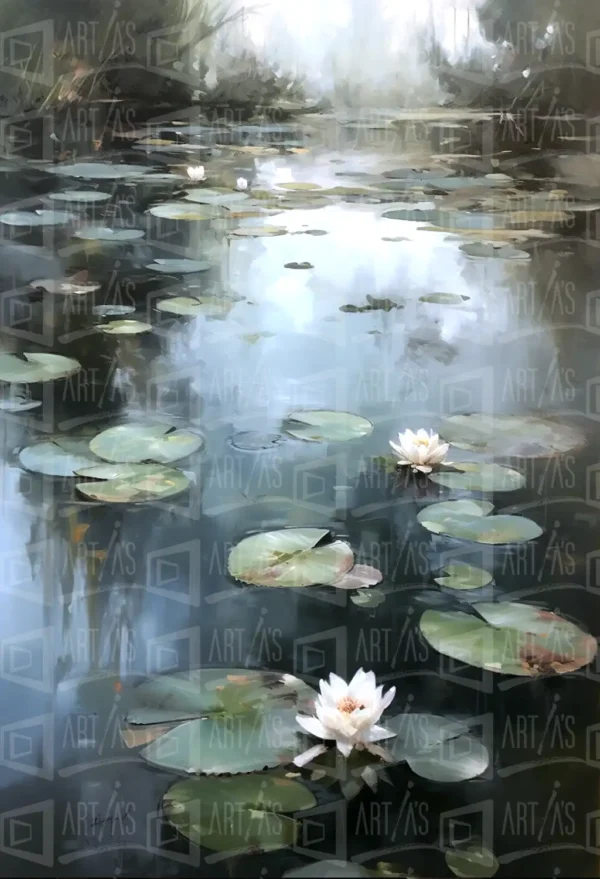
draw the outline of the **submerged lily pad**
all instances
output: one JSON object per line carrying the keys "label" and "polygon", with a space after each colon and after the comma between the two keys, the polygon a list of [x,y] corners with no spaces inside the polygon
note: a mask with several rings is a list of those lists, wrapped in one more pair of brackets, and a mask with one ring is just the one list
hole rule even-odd
{"label": "submerged lily pad", "polygon": [[177,430],[167,425],[123,424],[102,431],[90,441],[90,450],[103,460],[115,463],[133,463],[150,462],[168,464],[192,454],[203,446],[202,436],[183,430]]}
{"label": "submerged lily pad", "polygon": [[63,225],[73,222],[77,219],[75,215],[67,212],[39,209],[32,212],[23,211],[9,212],[4,214],[0,214],[0,222],[10,226],[44,226]]}
{"label": "submerged lily pad", "polygon": [[19,455],[19,461],[24,468],[30,471],[56,477],[74,477],[81,469],[101,463],[90,450],[88,440],[58,437],[48,441],[36,443],[23,449]]}
{"label": "submerged lily pad", "polygon": [[432,293],[420,297],[419,301],[426,303],[449,305],[462,305],[471,298],[469,296],[450,293]]}
{"label": "submerged lily pad", "polygon": [[453,467],[463,472],[439,472],[428,475],[431,481],[451,489],[459,489],[469,491],[489,492],[494,491],[515,491],[526,485],[526,477],[518,471],[494,463],[488,464],[466,463],[454,463]]}
{"label": "submerged lily pad", "polygon": [[155,724],[169,724],[216,715],[226,717],[268,709],[274,706],[293,707],[297,710],[310,711],[317,696],[316,692],[300,679],[280,672],[270,671],[259,671],[243,668],[229,668],[211,669],[204,668],[170,675],[160,675],[143,682],[132,691],[133,705],[126,718],[126,723],[131,726]]}
{"label": "submerged lily pad", "polygon": [[351,548],[344,541],[336,540],[321,544],[329,535],[328,529],[306,528],[290,528],[251,535],[233,547],[229,554],[228,565],[229,574],[238,580],[251,585],[298,588],[314,585],[333,585],[354,565],[354,555]]}
{"label": "submerged lily pad", "polygon": [[223,216],[223,212],[214,206],[206,205],[201,205],[193,206],[185,202],[169,202],[162,204],[154,205],[148,209],[147,213],[158,218],[167,219],[178,221],[209,221]]}
{"label": "submerged lily pad", "polygon": [[152,325],[145,322],[125,319],[126,320],[114,321],[97,326],[97,329],[106,334],[115,335],[135,335],[153,331]]}
{"label": "submerged lily pad", "polygon": [[470,735],[463,735],[456,738],[448,739],[417,755],[411,755],[407,756],[407,762],[412,771],[421,777],[439,783],[454,783],[463,782],[481,776],[488,768],[490,761],[489,751],[481,741]]}
{"label": "submerged lily pad", "polygon": [[505,515],[489,516],[494,505],[470,500],[459,500],[439,503],[428,506],[418,514],[418,519],[423,526],[434,533],[475,542],[494,545],[525,542],[538,538],[544,530],[534,521],[521,516]]}
{"label": "submerged lily pad", "polygon": [[140,239],[144,237],[145,233],[143,230],[133,229],[114,229],[109,227],[97,226],[89,226],[81,229],[74,233],[74,237],[86,240],[97,241],[113,242],[117,243]]}
{"label": "submerged lily pad", "polygon": [[445,857],[448,868],[460,879],[489,879],[495,875],[499,868],[499,863],[493,852],[485,846],[482,840],[477,837],[470,837],[468,842],[445,852]]}
{"label": "submerged lily pad", "polygon": [[435,578],[435,582],[442,586],[453,589],[460,590],[468,590],[482,588],[492,582],[493,576],[490,572],[466,563],[451,563],[444,567],[445,576]]}
{"label": "submerged lily pad", "polygon": [[459,249],[469,257],[475,259],[487,259],[491,258],[507,260],[526,261],[531,260],[531,253],[515,248],[508,244],[478,241],[462,244]]}
{"label": "submerged lily pad", "polygon": [[240,237],[258,238],[261,237],[276,237],[287,233],[287,228],[276,226],[249,226],[235,229],[231,232],[231,236]]}
{"label": "submerged lily pad", "polygon": [[82,366],[77,360],[60,355],[36,352],[23,354],[24,360],[15,355],[0,353],[0,381],[12,383],[31,383],[44,382],[64,378],[80,371]]}
{"label": "submerged lily pad", "polygon": [[47,171],[56,175],[78,177],[88,179],[100,179],[113,180],[130,178],[144,175],[149,170],[142,165],[124,164],[115,164],[104,162],[91,163],[83,162],[48,166]]}
{"label": "submerged lily pad", "polygon": [[264,712],[222,716],[213,716],[184,722],[151,743],[140,752],[140,756],[149,763],[166,770],[188,774],[212,775],[253,773],[275,768],[282,764],[291,763],[301,748],[300,730],[296,721],[296,709],[272,707]]}
{"label": "submerged lily pad", "polygon": [[584,435],[578,428],[541,415],[489,415],[483,414],[453,415],[445,420],[440,429],[440,433],[444,440],[460,448],[477,451],[482,451],[507,457],[544,457],[564,453],[584,445],[585,440]]}
{"label": "submerged lily pad", "polygon": [[396,734],[393,739],[386,740],[386,748],[396,762],[405,761],[418,756],[424,753],[428,753],[442,743],[468,734],[468,726],[461,721],[438,715],[410,711],[390,718],[386,718],[384,722],[385,727]]}
{"label": "submerged lily pad", "polygon": [[195,316],[203,315],[209,317],[221,317],[226,315],[233,307],[235,303],[229,300],[211,296],[200,296],[196,297],[174,297],[163,300],[156,304],[156,309],[161,312],[194,317]]}
{"label": "submerged lily pad", "polygon": [[565,673],[577,670],[592,661],[597,651],[596,640],[574,624],[555,614],[530,605],[513,602],[477,603],[477,611],[488,621],[488,625],[472,615],[457,611],[425,611],[420,620],[421,632],[431,646],[437,651],[458,661],[494,672],[519,676],[536,676]]}
{"label": "submerged lily pad", "polygon": [[326,410],[302,410],[291,413],[285,420],[283,430],[295,438],[312,442],[343,442],[370,435],[374,429],[372,423],[365,418],[351,413]]}
{"label": "submerged lily pad", "polygon": [[88,204],[105,202],[111,199],[111,194],[94,190],[67,190],[48,194],[48,198],[53,201],[62,202],[69,202],[83,204]]}
{"label": "submerged lily pad", "polygon": [[156,259],[153,263],[146,265],[146,269],[162,273],[170,273],[172,272],[176,274],[202,272],[211,268],[211,264],[203,260],[177,259]]}
{"label": "submerged lily pad", "polygon": [[166,818],[179,833],[195,845],[231,856],[237,854],[261,854],[292,846],[296,841],[298,833],[298,822],[286,814],[312,808],[317,804],[314,795],[300,782],[272,775],[250,775],[231,778],[217,778],[203,777],[178,782],[169,789],[163,798],[163,810]]}
{"label": "submerged lily pad", "polygon": [[231,440],[231,444],[233,447],[243,451],[262,451],[269,450],[281,444],[285,440],[281,434],[265,434],[253,431],[235,433]]}
{"label": "submerged lily pad", "polygon": [[107,464],[81,469],[77,475],[84,478],[99,481],[80,483],[75,486],[81,494],[90,499],[110,503],[133,503],[160,500],[179,494],[189,487],[189,480],[183,472],[159,465],[137,464],[122,464],[112,465]]}

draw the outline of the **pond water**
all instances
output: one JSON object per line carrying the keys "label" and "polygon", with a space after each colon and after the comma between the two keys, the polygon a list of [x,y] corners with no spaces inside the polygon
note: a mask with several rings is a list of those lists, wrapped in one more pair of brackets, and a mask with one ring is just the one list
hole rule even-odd
{"label": "pond water", "polygon": [[[598,577],[599,264],[593,198],[503,154],[497,162],[465,157],[469,120],[441,120],[454,135],[451,156],[438,119],[409,130],[383,119],[364,127],[310,119],[304,127],[236,130],[177,129],[183,142],[201,145],[207,180],[191,184],[185,171],[199,152],[159,145],[96,154],[93,161],[138,164],[117,179],[107,164],[57,174],[51,161],[8,161],[0,170],[3,212],[68,211],[69,218],[46,213],[46,225],[2,216],[0,379],[2,383],[1,635],[3,876],[279,876],[317,862],[314,875],[326,875],[323,860],[353,861],[381,875],[453,875],[528,876],[597,875],[598,837]],[[161,798],[182,777],[163,763],[189,757],[189,743],[149,763],[140,753],[157,736],[156,726],[128,724],[137,686],[153,676],[223,668],[238,708],[251,669],[292,674],[314,687],[332,671],[347,680],[362,666],[397,691],[388,715],[438,715],[467,723],[469,752],[434,750],[429,763],[393,761],[373,792],[360,773],[336,778],[322,768],[282,765],[263,777],[299,781],[312,793],[311,808],[297,811],[296,837],[276,846],[281,830],[254,830],[235,848],[243,794],[198,793],[212,808],[195,829],[207,843],[199,848],[166,819]],[[19,453],[37,442],[79,437],[78,454],[101,430],[123,423],[184,429],[202,438],[202,447],[168,466],[185,473],[184,492],[156,499],[149,475],[110,504],[75,489],[89,478],[35,472],[57,464],[57,445],[44,465]],[[230,549],[250,534],[291,527],[322,529],[319,539],[343,541],[380,582],[358,590],[318,584],[293,589],[247,584],[228,573]],[[478,641],[440,653],[420,629],[423,613],[465,613],[468,624],[480,624],[477,601],[528,604],[551,631],[558,615],[592,635],[587,657],[578,656],[574,638],[509,668],[510,637],[488,655]],[[444,484],[395,465],[388,442],[409,427],[447,432],[452,462],[497,463],[522,475]],[[537,522],[534,539],[513,535],[495,545],[432,532],[420,514],[429,504],[462,499],[490,501],[497,513]],[[452,566],[466,563],[489,573],[484,585],[457,589],[435,583]],[[52,376],[9,354],[55,353],[78,361]],[[356,421],[301,423],[301,409],[352,413],[371,423],[352,434]],[[129,463],[156,462],[157,449],[139,432],[129,443]],[[217,739],[195,745],[194,760],[209,766],[231,746]],[[480,413],[499,418],[483,435],[481,421],[447,422],[447,417]],[[488,852],[456,864],[452,857],[480,839]],[[140,321],[139,332],[99,331],[113,321]],[[181,707],[168,702],[163,722],[181,720]],[[137,237],[88,230],[88,226],[144,232]],[[169,217],[151,207],[177,202]],[[458,776],[444,780],[442,769],[455,766]],[[338,583],[327,561],[318,569]],[[84,195],[48,198],[68,189]],[[148,170],[171,176],[149,180]]]}

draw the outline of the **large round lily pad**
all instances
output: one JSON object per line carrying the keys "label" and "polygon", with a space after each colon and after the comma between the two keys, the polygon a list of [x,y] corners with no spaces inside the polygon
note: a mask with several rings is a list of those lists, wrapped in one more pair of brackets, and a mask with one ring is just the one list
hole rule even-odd
{"label": "large round lily pad", "polygon": [[291,846],[297,841],[298,823],[287,814],[312,808],[317,804],[314,795],[300,782],[275,775],[250,775],[231,778],[219,778],[203,777],[179,781],[170,788],[163,798],[164,815],[180,834],[196,845],[219,853],[236,854],[260,854]]}
{"label": "large round lily pad", "polygon": [[153,263],[146,265],[146,268],[152,271],[164,273],[186,274],[206,271],[211,268],[211,264],[207,261],[203,260],[179,259],[156,259]]}
{"label": "large round lily pad", "polygon": [[101,432],[90,441],[90,450],[101,459],[114,463],[136,463],[149,462],[168,464],[191,455],[203,446],[203,439],[200,435],[183,430],[178,430],[163,424],[126,424],[113,427]]}
{"label": "large round lily pad", "polygon": [[180,471],[168,468],[161,465],[133,464],[106,464],[79,470],[78,476],[95,481],[78,483],[75,488],[83,495],[92,500],[109,503],[134,503],[161,500],[180,494],[189,487],[189,480],[185,474]]}
{"label": "large round lily pad", "polygon": [[463,782],[481,776],[489,766],[490,758],[489,751],[481,741],[470,735],[463,735],[456,738],[448,739],[417,755],[411,755],[407,757],[407,762],[410,768],[419,776],[438,783],[454,783]]}
{"label": "large round lily pad", "polygon": [[420,297],[419,301],[430,304],[436,304],[452,306],[460,306],[470,299],[469,296],[451,293],[431,293]]}
{"label": "large round lily pad", "polygon": [[445,741],[457,738],[468,733],[468,727],[462,721],[438,715],[410,711],[390,718],[386,718],[381,722],[385,727],[396,734],[394,738],[385,741],[385,748],[397,762],[404,761],[430,751]]}
{"label": "large round lily pad", "polygon": [[222,216],[225,212],[219,209],[215,206],[205,205],[193,205],[188,202],[171,202],[155,205],[149,208],[147,212],[151,215],[159,218],[177,221],[210,221]]}
{"label": "large round lily pad", "polygon": [[277,184],[279,188],[293,191],[308,192],[320,190],[322,187],[318,184],[307,182],[293,182],[286,182]]}
{"label": "large round lily pad", "polygon": [[246,200],[251,196],[246,192],[237,192],[213,190],[199,188],[199,189],[190,189],[184,197],[186,201],[203,204],[213,205],[219,207],[227,207],[231,205],[236,205]]}
{"label": "large round lily pad", "polygon": [[423,526],[434,533],[471,541],[493,545],[525,542],[538,538],[544,531],[535,521],[521,516],[506,515],[488,516],[494,505],[468,500],[463,501],[449,501],[431,505],[422,510],[417,517]]}
{"label": "large round lily pad", "polygon": [[22,354],[23,359],[18,355],[0,353],[0,381],[12,383],[31,383],[44,382],[64,378],[80,371],[82,366],[78,361],[61,355],[35,352]]}
{"label": "large round lily pad", "polygon": [[159,768],[184,774],[215,775],[260,772],[290,763],[303,747],[295,709],[273,707],[268,711],[219,717],[213,716],[184,722],[149,744],[140,754],[143,759]]}
{"label": "large round lily pad", "polygon": [[568,452],[583,445],[585,441],[582,431],[578,428],[541,415],[502,415],[472,414],[451,416],[444,421],[440,429],[440,433],[444,440],[460,448],[471,450],[482,451],[507,457],[544,457]]}
{"label": "large round lily pad", "polygon": [[51,193],[47,196],[51,201],[61,202],[83,204],[101,203],[111,199],[111,194],[94,190],[68,190]]}
{"label": "large round lily pad", "polygon": [[235,304],[233,301],[213,296],[200,296],[196,297],[172,297],[161,301],[156,304],[156,309],[161,312],[192,317],[203,315],[207,317],[222,317],[229,313]]}
{"label": "large round lily pad", "polygon": [[38,209],[32,212],[23,211],[9,212],[4,214],[0,214],[0,222],[6,225],[13,226],[27,226],[29,227],[63,225],[73,222],[77,219],[75,215],[68,212]]}
{"label": "large round lily pad", "polygon": [[145,322],[129,319],[126,319],[109,322],[98,326],[97,329],[102,332],[109,335],[137,335],[153,331],[152,325]]}
{"label": "large round lily pad", "polygon": [[80,229],[74,233],[74,237],[85,240],[109,242],[114,243],[122,243],[143,238],[145,234],[144,230],[125,228],[113,228],[101,226],[90,226]]}
{"label": "large round lily pad", "polygon": [[482,840],[476,837],[470,837],[468,842],[457,847],[446,851],[445,857],[447,865],[452,872],[461,879],[489,879],[495,875],[499,868],[499,863],[493,852],[485,846]]}
{"label": "large round lily pad", "polygon": [[103,162],[92,163],[84,162],[78,162],[69,164],[60,164],[47,167],[47,171],[56,175],[76,177],[87,179],[101,179],[112,180],[132,178],[142,176],[148,169],[141,165],[125,164],[115,164]]}
{"label": "large round lily pad", "polygon": [[360,864],[353,862],[326,859],[313,862],[302,867],[286,871],[283,875],[283,879],[368,879],[372,877],[385,875],[364,867]]}
{"label": "large round lily pad", "polygon": [[466,463],[454,463],[453,467],[462,472],[444,472],[432,473],[429,477],[432,481],[451,489],[471,491],[494,492],[514,491],[523,487],[527,483],[524,475],[518,471],[492,463],[488,464]]}
{"label": "large round lily pad", "polygon": [[291,707],[310,713],[317,695],[313,689],[300,679],[280,672],[233,668],[209,669],[203,668],[192,671],[154,677],[137,686],[133,692],[133,705],[126,718],[128,725],[141,725],[174,723],[215,715],[228,716],[268,709],[274,706]]}
{"label": "large round lily pad", "polygon": [[519,676],[538,676],[546,674],[559,674],[574,671],[588,664],[596,656],[597,647],[595,639],[583,631],[575,624],[551,612],[532,606],[515,602],[482,603],[476,605],[478,611],[488,621],[488,625],[474,616],[458,611],[443,611],[427,610],[421,617],[420,626],[423,636],[435,650],[458,661],[494,672]]}
{"label": "large round lily pad", "polygon": [[374,429],[372,423],[363,417],[352,413],[326,410],[301,410],[290,413],[283,424],[283,430],[298,439],[313,442],[342,442],[370,435]]}
{"label": "large round lily pad", "polygon": [[253,238],[268,237],[276,237],[287,233],[287,229],[283,227],[266,225],[268,226],[252,226],[242,227],[232,230],[231,235],[237,237]]}
{"label": "large round lily pad", "polygon": [[90,450],[88,440],[58,437],[47,441],[36,443],[21,450],[19,460],[22,466],[29,471],[51,476],[64,477],[75,477],[80,469],[96,465],[100,462]]}
{"label": "large round lily pad", "polygon": [[327,529],[307,528],[292,528],[251,535],[233,547],[229,554],[228,565],[229,573],[236,579],[252,585],[283,587],[304,587],[312,585],[332,585],[344,575],[354,564],[354,555],[349,545],[339,540],[321,543],[331,535]]}
{"label": "large round lily pad", "polygon": [[466,563],[457,562],[448,564],[444,568],[444,572],[445,576],[435,578],[435,582],[444,587],[459,590],[468,590],[482,588],[492,582],[494,576],[489,572],[475,566],[470,565]]}

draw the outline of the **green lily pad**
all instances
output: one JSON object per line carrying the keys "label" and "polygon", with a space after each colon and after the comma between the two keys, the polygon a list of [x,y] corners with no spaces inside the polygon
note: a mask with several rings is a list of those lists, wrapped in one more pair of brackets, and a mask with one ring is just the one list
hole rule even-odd
{"label": "green lily pad", "polygon": [[77,162],[67,164],[67,163],[50,166],[46,169],[49,173],[64,176],[78,177],[88,179],[102,179],[111,180],[124,179],[143,176],[148,170],[142,165],[124,164],[115,164],[103,162]]}
{"label": "green lily pad", "polygon": [[183,274],[201,272],[205,271],[211,268],[211,263],[201,260],[179,259],[156,259],[153,263],[146,265],[147,269],[161,273],[168,273]]}
{"label": "green lily pad", "polygon": [[270,450],[281,444],[285,439],[279,434],[265,434],[254,431],[237,432],[231,439],[231,445],[235,448],[244,451],[261,451]]}
{"label": "green lily pad", "polygon": [[136,335],[152,331],[152,325],[141,321],[124,319],[119,321],[113,321],[98,326],[97,329],[105,334],[114,335]]}
{"label": "green lily pad", "polygon": [[20,391],[20,389],[9,386],[0,387],[0,411],[13,412],[21,412],[39,408],[42,404],[42,400],[32,400],[27,393]]}
{"label": "green lily pad", "polygon": [[236,579],[251,585],[298,588],[314,585],[332,585],[354,566],[354,555],[350,547],[342,541],[336,540],[317,546],[329,533],[327,529],[307,528],[290,528],[250,535],[231,549],[228,561],[228,572]]}
{"label": "green lily pad", "polygon": [[351,413],[326,410],[300,410],[290,413],[287,417],[283,425],[284,432],[298,439],[311,442],[343,442],[370,435],[374,429],[372,423],[365,418]]}
{"label": "green lily pad", "polygon": [[290,763],[303,747],[294,709],[272,707],[269,711],[220,717],[213,716],[184,722],[153,741],[140,752],[140,756],[149,763],[166,770],[192,775],[215,775],[260,772]]}
{"label": "green lily pad", "polygon": [[255,238],[264,237],[277,237],[287,233],[287,229],[283,227],[266,225],[268,226],[252,226],[242,227],[232,230],[231,235],[237,237]]}
{"label": "green lily pad", "polygon": [[472,615],[457,611],[426,610],[420,620],[421,633],[435,650],[460,662],[493,672],[518,676],[537,677],[548,674],[561,674],[577,670],[592,661],[597,651],[596,640],[574,624],[555,614],[532,606],[515,602],[483,603],[476,604],[477,611],[488,621],[488,625]]}
{"label": "green lily pad", "polygon": [[207,204],[222,207],[226,207],[230,205],[236,205],[250,198],[248,192],[237,192],[213,190],[199,188],[189,190],[184,197],[186,201],[203,204]]}
{"label": "green lily pad", "polygon": [[111,194],[94,190],[67,190],[48,194],[48,198],[53,201],[70,203],[87,204],[98,203],[107,201],[111,199]]}
{"label": "green lily pad", "polygon": [[436,218],[438,214],[437,210],[432,202],[423,202],[422,209],[414,205],[407,208],[396,209],[392,209],[383,213],[383,218],[390,220],[433,222]]}
{"label": "green lily pad", "polygon": [[493,852],[485,846],[479,837],[471,837],[468,843],[446,851],[445,858],[448,868],[460,879],[488,879],[496,874],[499,868],[499,863]]}
{"label": "green lily pad", "polygon": [[0,381],[12,383],[32,383],[43,382],[60,379],[75,374],[81,370],[81,364],[76,360],[61,355],[37,352],[24,354],[25,361],[16,355],[0,353]]}
{"label": "green lily pad", "polygon": [[431,293],[418,298],[420,302],[445,305],[463,305],[466,300],[467,302],[470,298],[469,296],[449,293]]}
{"label": "green lily pad", "polygon": [[80,470],[77,476],[98,481],[78,483],[75,488],[88,499],[110,503],[134,503],[161,500],[177,495],[188,489],[190,482],[186,475],[180,471],[158,465],[136,464],[105,464]]}
{"label": "green lily pad", "polygon": [[492,258],[497,259],[521,261],[527,261],[531,259],[531,253],[513,247],[509,244],[477,241],[461,245],[459,249],[472,259],[487,259]]}
{"label": "green lily pad", "polygon": [[470,522],[476,517],[484,517],[493,511],[494,505],[485,501],[467,500],[445,501],[429,505],[419,512],[417,516],[418,521],[431,532],[438,534],[447,533],[447,528],[458,522]]}
{"label": "green lily pad", "polygon": [[38,209],[32,212],[22,211],[9,212],[4,214],[0,214],[0,222],[8,226],[30,227],[64,225],[76,221],[76,216],[70,213],[58,211]]}
{"label": "green lily pad", "polygon": [[186,316],[196,316],[203,315],[207,317],[221,317],[227,315],[233,307],[235,303],[229,300],[211,296],[200,296],[196,297],[173,297],[162,300],[156,304],[156,309],[161,312]]}
{"label": "green lily pad", "polygon": [[305,270],[310,269],[315,267],[311,263],[307,262],[291,262],[284,265],[284,268]]}
{"label": "green lily pad", "polygon": [[463,735],[456,738],[448,739],[417,755],[411,755],[407,757],[407,762],[412,771],[421,777],[437,783],[457,783],[467,781],[482,775],[488,768],[490,761],[489,751],[481,741],[470,735]]}
{"label": "green lily pad", "polygon": [[276,207],[282,210],[297,210],[301,211],[312,210],[317,210],[329,206],[334,203],[332,199],[322,194],[309,196],[306,194],[303,196],[279,198]]}
{"label": "green lily pad", "polygon": [[278,188],[288,190],[309,192],[323,189],[320,185],[308,182],[286,182],[284,183],[277,184]]}
{"label": "green lily pad", "polygon": [[274,706],[289,707],[311,713],[317,693],[300,679],[280,672],[251,670],[244,668],[203,669],[169,675],[160,675],[145,681],[133,690],[133,705],[126,718],[126,723],[132,726],[175,723],[215,715],[227,716],[269,709]]}
{"label": "green lily pad", "polygon": [[80,229],[74,233],[74,237],[85,240],[119,243],[143,238],[145,234],[144,230],[132,229],[114,229],[109,227],[97,226],[91,226]]}
{"label": "green lily pad", "polygon": [[360,607],[376,608],[386,601],[386,596],[384,592],[375,588],[370,589],[364,589],[350,596],[350,600],[356,605]]}
{"label": "green lily pad", "polygon": [[50,476],[63,477],[75,477],[80,469],[96,465],[100,462],[90,450],[88,441],[83,439],[63,438],[59,437],[48,441],[36,443],[21,450],[19,457],[19,461],[24,468],[30,471]]}
{"label": "green lily pad", "polygon": [[508,457],[544,457],[562,454],[584,445],[585,437],[581,429],[541,415],[489,415],[483,414],[453,415],[445,420],[440,429],[440,433],[444,440],[460,448],[491,453]]}
{"label": "green lily pad", "polygon": [[201,777],[177,782],[165,794],[162,805],[165,816],[180,834],[198,846],[231,856],[237,854],[260,854],[291,846],[297,841],[298,823],[286,814],[313,808],[317,804],[314,796],[301,782],[272,775],[251,775],[232,778]]}
{"label": "green lily pad", "polygon": [[[461,504],[461,501],[451,501],[429,506],[418,514],[418,518],[422,525],[434,533],[485,544],[495,545],[526,542],[538,538],[544,530],[534,521],[521,516],[505,515],[491,516],[475,512],[474,516],[464,512],[465,507],[461,508],[449,505]],[[473,501],[465,501],[466,504],[477,503]]]}
{"label": "green lily pad", "polygon": [[135,463],[150,462],[168,464],[189,456],[200,449],[204,443],[202,436],[183,430],[177,430],[167,425],[123,424],[104,430],[90,441],[90,450],[101,459],[114,463]]}
{"label": "green lily pad", "polygon": [[213,205],[192,205],[188,202],[183,201],[181,202],[169,202],[152,206],[146,212],[155,217],[177,221],[211,221],[224,215],[225,211]]}
{"label": "green lily pad", "polygon": [[440,744],[467,734],[469,729],[462,721],[442,716],[410,711],[384,720],[382,725],[397,735],[392,739],[386,740],[385,747],[395,760],[399,762],[414,758],[424,753],[429,753]]}
{"label": "green lily pad", "polygon": [[353,862],[326,859],[328,860],[319,860],[299,868],[286,871],[283,875],[284,879],[368,879],[372,877],[382,875],[377,872],[364,867],[360,864]]}
{"label": "green lily pad", "polygon": [[453,563],[445,566],[443,570],[446,576],[435,578],[435,582],[445,587],[460,590],[468,590],[482,588],[491,583],[493,579],[493,575],[483,569],[464,563]]}
{"label": "green lily pad", "polygon": [[451,465],[463,472],[441,472],[430,474],[431,481],[451,489],[487,492],[498,491],[498,492],[518,490],[526,484],[526,479],[523,474],[515,470],[495,464],[458,463]]}

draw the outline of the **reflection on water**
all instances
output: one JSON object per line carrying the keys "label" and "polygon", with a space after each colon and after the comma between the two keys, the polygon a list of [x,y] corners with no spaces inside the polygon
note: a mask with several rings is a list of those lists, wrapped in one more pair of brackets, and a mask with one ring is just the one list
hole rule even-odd
{"label": "reflection on water", "polygon": [[[188,875],[199,868],[198,853],[166,838],[158,803],[174,777],[143,764],[119,733],[133,683],[151,674],[208,666],[279,669],[315,682],[333,670],[346,678],[362,665],[396,686],[399,709],[467,715],[481,728],[494,758],[490,769],[476,781],[446,786],[418,778],[403,763],[388,770],[391,784],[323,809],[320,840],[282,851],[201,865],[206,875],[280,875],[312,856],[392,862],[420,877],[447,873],[440,847],[455,819],[491,836],[503,875],[593,875],[596,847],[588,832],[595,807],[595,666],[566,677],[535,681],[492,676],[439,656],[418,635],[418,619],[438,571],[450,560],[472,563],[495,574],[485,598],[536,602],[596,631],[597,491],[596,487],[597,249],[578,229],[516,244],[531,253],[531,260],[471,259],[460,249],[464,238],[425,230],[426,222],[382,218],[389,206],[332,194],[324,208],[306,205],[256,218],[221,218],[209,222],[159,221],[143,212],[151,202],[174,197],[127,181],[116,188],[122,224],[145,230],[145,239],[118,246],[78,242],[64,229],[7,229],[0,272],[3,288],[3,351],[49,350],[79,359],[83,371],[67,379],[27,388],[39,409],[2,415],[2,655],[4,816],[28,823],[32,835],[4,837],[8,875]],[[582,425],[588,445],[556,458],[508,458],[526,476],[526,488],[488,495],[498,512],[522,513],[545,528],[542,537],[528,544],[491,547],[441,539],[422,528],[415,517],[426,501],[456,496],[439,485],[382,466],[389,439],[407,427],[438,428],[444,416],[459,413],[515,414],[538,409]],[[17,452],[43,434],[95,432],[117,416],[199,427],[206,439],[205,450],[178,464],[192,477],[190,491],[159,504],[111,505],[92,504],[73,491],[73,480],[46,477],[20,469]],[[357,561],[381,570],[383,604],[361,608],[343,591],[330,588],[250,589],[234,582],[227,572],[227,551],[247,533],[294,525],[328,527],[352,546]],[[312,182],[323,188],[371,186],[404,160],[396,151],[340,151],[230,159],[214,166],[234,177],[239,161],[251,167],[253,190],[275,191],[282,182]],[[374,423],[372,435],[346,444],[304,443],[288,438],[259,453],[235,447],[230,438],[243,431],[277,436],[288,413],[304,407],[356,412]],[[224,295],[233,306],[224,317],[179,318],[156,310],[156,302],[170,295]],[[97,332],[93,305],[135,305],[134,319],[152,322],[152,334],[110,337]],[[28,281],[83,272],[103,285],[98,294],[77,298],[32,291]],[[156,258],[209,259],[214,267],[203,274],[160,276],[145,268]],[[239,224],[284,226],[285,236],[235,239],[226,234]],[[431,292],[466,297],[459,306],[420,301]],[[342,309],[366,304],[368,295],[398,307],[357,312]],[[289,262],[309,262],[308,271],[283,268]],[[455,449],[458,461],[475,455]],[[43,175],[45,192],[57,186]]]}

